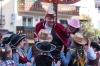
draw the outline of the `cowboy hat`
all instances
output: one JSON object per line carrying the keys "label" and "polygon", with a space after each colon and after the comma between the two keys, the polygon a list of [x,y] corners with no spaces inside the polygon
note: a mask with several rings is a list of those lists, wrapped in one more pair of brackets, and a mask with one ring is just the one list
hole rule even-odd
{"label": "cowboy hat", "polygon": [[11,39],[9,43],[10,46],[14,46],[18,45],[21,40],[22,40],[27,36],[23,35],[15,34]]}
{"label": "cowboy hat", "polygon": [[82,35],[84,34],[79,33],[75,33],[75,36],[74,34],[70,34],[71,38],[77,43],[82,44],[86,44],[88,40],[85,36]]}
{"label": "cowboy hat", "polygon": [[46,41],[51,42],[53,38],[52,39],[52,35],[48,33],[49,32],[44,29],[41,29],[39,33],[38,34],[38,38],[39,42],[41,42]]}
{"label": "cowboy hat", "polygon": [[45,41],[43,42],[39,42],[36,44],[36,48],[41,51],[44,52],[51,52],[52,51],[57,47],[49,42]]}
{"label": "cowboy hat", "polygon": [[81,27],[80,23],[81,22],[77,19],[74,18],[70,20],[66,20],[68,21],[68,25],[69,25],[75,28],[80,28]]}

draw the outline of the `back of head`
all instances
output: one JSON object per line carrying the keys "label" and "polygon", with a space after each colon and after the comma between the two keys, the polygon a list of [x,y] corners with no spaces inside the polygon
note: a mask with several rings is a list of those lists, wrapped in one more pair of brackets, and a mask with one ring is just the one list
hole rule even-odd
{"label": "back of head", "polygon": [[92,47],[97,49],[97,51],[100,51],[100,47],[99,44],[98,44],[95,42],[91,42],[91,45]]}
{"label": "back of head", "polygon": [[36,65],[37,66],[52,66],[52,58],[50,56],[44,55],[38,55],[38,57],[37,55],[35,59]]}
{"label": "back of head", "polygon": [[12,49],[7,45],[4,46],[6,47],[1,47],[0,50],[0,56],[2,59],[6,58],[8,54],[10,54],[11,51],[12,53]]}

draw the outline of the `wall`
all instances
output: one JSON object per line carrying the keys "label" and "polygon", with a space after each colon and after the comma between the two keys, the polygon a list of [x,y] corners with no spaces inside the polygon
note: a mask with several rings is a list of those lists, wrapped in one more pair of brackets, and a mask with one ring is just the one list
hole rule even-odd
{"label": "wall", "polygon": [[2,2],[2,14],[5,15],[5,25],[2,27],[0,26],[1,29],[7,29],[11,31],[13,31],[12,27],[13,28],[14,27],[10,24],[11,22],[11,15],[13,12],[13,0],[5,0],[3,1]]}
{"label": "wall", "polygon": [[80,14],[87,14],[85,15],[90,16],[91,20],[92,18],[92,23],[94,27],[94,28],[98,29],[98,13],[96,7],[95,9],[95,4],[94,0],[81,0],[81,1],[75,4],[75,5],[80,6]]}
{"label": "wall", "polygon": [[[40,17],[44,17],[43,18],[45,17],[45,13],[44,12],[42,13],[33,13],[29,12],[31,13],[24,12],[20,12],[19,15],[22,16],[32,16],[33,18],[33,26],[35,27],[36,24],[40,21]],[[72,17],[72,16],[62,15],[58,15],[58,20],[57,20],[59,23],[59,19],[64,19],[65,20],[73,18]],[[18,22],[17,27],[19,24],[22,25],[20,23],[22,22]],[[73,17],[74,17],[75,16],[73,16]]]}

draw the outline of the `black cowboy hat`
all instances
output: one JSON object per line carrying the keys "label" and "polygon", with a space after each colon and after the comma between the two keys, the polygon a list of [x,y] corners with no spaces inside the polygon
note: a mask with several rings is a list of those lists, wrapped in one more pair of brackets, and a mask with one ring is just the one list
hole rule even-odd
{"label": "black cowboy hat", "polygon": [[10,37],[5,37],[3,38],[3,42],[1,43],[6,44],[8,44],[9,43],[11,39],[15,34],[11,34],[13,35],[10,35]]}
{"label": "black cowboy hat", "polygon": [[23,35],[15,34],[11,39],[10,44],[8,45],[13,46],[15,46],[22,40],[27,36]]}
{"label": "black cowboy hat", "polygon": [[39,42],[36,44],[36,48],[41,51],[44,52],[51,52],[52,51],[57,47],[49,42],[45,41],[43,42]]}
{"label": "black cowboy hat", "polygon": [[97,51],[100,51],[100,47],[99,44],[98,44],[95,42],[91,42],[91,46],[97,49]]}

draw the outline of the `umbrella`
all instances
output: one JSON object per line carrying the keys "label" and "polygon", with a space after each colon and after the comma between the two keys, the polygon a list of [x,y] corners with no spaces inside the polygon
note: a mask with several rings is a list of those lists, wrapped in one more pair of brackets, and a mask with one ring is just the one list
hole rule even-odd
{"label": "umbrella", "polygon": [[58,4],[73,4],[79,2],[81,0],[38,0],[41,2],[53,3],[53,7],[56,15],[56,22],[57,20],[57,12]]}

